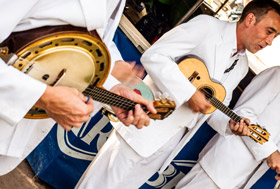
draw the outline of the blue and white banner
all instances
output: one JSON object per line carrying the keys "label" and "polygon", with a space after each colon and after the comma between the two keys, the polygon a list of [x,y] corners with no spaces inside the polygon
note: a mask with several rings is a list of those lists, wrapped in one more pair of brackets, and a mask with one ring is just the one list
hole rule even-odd
{"label": "blue and white banner", "polygon": [[74,188],[74,187],[91,161],[105,142],[112,130],[112,126],[109,122],[108,118],[104,116],[99,112],[79,129],[75,128],[68,132],[56,124],[47,136],[27,158],[27,159],[35,173],[38,177],[55,188]]}

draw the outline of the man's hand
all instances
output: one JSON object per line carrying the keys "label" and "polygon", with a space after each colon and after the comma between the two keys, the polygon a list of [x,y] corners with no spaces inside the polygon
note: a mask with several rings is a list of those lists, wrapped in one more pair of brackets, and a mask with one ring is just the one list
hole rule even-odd
{"label": "man's hand", "polygon": [[247,124],[249,125],[250,124],[250,120],[246,118],[242,118],[240,122],[235,122],[235,121],[231,119],[229,123],[230,127],[231,130],[233,134],[240,136],[250,136],[251,134],[249,129],[247,125]]}
{"label": "man's hand", "polygon": [[206,98],[204,94],[198,90],[194,93],[194,95],[189,99],[188,103],[187,101],[189,107],[190,107],[193,112],[202,112],[202,113],[206,111],[209,107],[210,109],[211,104],[210,103]]}
{"label": "man's hand", "polygon": [[133,62],[129,63],[124,61],[118,60],[120,61],[116,61],[111,74],[117,79],[122,82],[129,82],[131,79],[132,78],[136,76],[137,77],[142,79],[144,75],[144,69],[142,66],[136,65],[136,62]]}
{"label": "man's hand", "polygon": [[280,180],[280,154],[278,150],[277,150],[274,152],[269,156],[268,156],[266,160],[267,160],[267,163],[270,168],[274,170],[276,170],[277,174],[275,177],[276,180]]}
{"label": "man's hand", "polygon": [[111,89],[111,93],[112,92],[119,95],[129,99],[137,103],[140,103],[135,106],[134,112],[133,110],[127,111],[116,107],[112,107],[112,109],[121,122],[122,122],[127,126],[132,125],[130,124],[134,125],[139,129],[140,129],[144,126],[148,126],[150,122],[150,118],[148,116],[143,110],[139,104],[141,104],[146,106],[148,110],[152,113],[156,113],[156,111],[153,105],[152,101],[150,101],[146,99],[139,95],[129,88],[121,84],[118,84]]}
{"label": "man's hand", "polygon": [[81,127],[83,123],[89,120],[89,116],[91,112],[92,112],[94,108],[92,100],[90,100],[86,103],[88,97],[86,97],[76,89],[63,86],[58,86],[54,87],[48,86],[46,90],[39,100],[36,102],[35,106],[44,109],[48,115],[52,118],[60,125],[65,129],[69,131],[73,127]]}

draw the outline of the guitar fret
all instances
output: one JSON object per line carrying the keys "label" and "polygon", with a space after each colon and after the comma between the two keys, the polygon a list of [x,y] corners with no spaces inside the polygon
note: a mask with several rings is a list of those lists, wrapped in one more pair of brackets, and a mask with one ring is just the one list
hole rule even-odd
{"label": "guitar fret", "polygon": [[230,109],[221,102],[216,98],[213,95],[210,99],[210,103],[218,109],[225,113],[227,115],[232,119],[237,122],[241,121],[240,120],[240,117],[236,114]]}
{"label": "guitar fret", "polygon": [[90,96],[95,100],[111,105],[119,107],[123,109],[128,110],[133,109],[136,104],[132,101],[123,97],[119,96],[115,94],[100,88],[94,86],[92,87],[88,87],[83,93],[88,96]]}

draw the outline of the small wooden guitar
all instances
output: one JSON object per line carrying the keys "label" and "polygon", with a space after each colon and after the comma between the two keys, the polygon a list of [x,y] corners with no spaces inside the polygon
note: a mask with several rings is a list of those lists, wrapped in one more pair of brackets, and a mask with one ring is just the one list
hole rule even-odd
{"label": "small wooden guitar", "polygon": [[[178,65],[181,71],[189,80],[195,87],[205,94],[206,98],[208,99],[212,106],[204,113],[206,114],[211,113],[217,109],[218,109],[224,113],[233,120],[237,122],[241,121],[241,117],[236,114],[229,108],[222,103],[226,95],[226,92],[224,88],[221,84],[214,82],[210,79],[207,68],[203,62],[197,58],[189,57],[191,58],[186,58],[180,61]],[[250,137],[256,142],[262,144],[268,141],[270,135],[267,130],[258,125],[251,124],[252,125],[247,125],[251,133]]]}
{"label": "small wooden guitar", "polygon": [[[110,92],[102,88],[94,86],[89,86],[84,92],[83,90],[83,94],[90,97],[94,100],[102,103],[121,108],[122,109],[129,111],[129,110],[133,110],[135,106],[137,103],[134,102],[128,99],[118,95]],[[174,110],[176,106],[174,101],[172,101],[167,98],[166,99],[162,99],[156,100],[152,103],[157,111],[156,115],[151,113],[147,110],[146,106],[142,106],[142,108],[147,114],[151,119],[153,119],[157,120],[157,119],[161,120],[169,116]],[[34,119],[46,118],[48,116],[47,115],[44,110],[33,107],[28,113],[25,117],[25,118]]]}
{"label": "small wooden guitar", "polygon": [[[48,35],[25,46],[17,52],[17,58],[12,65],[19,70],[33,78],[52,86],[66,86],[78,89],[81,92],[86,96],[90,97],[94,100],[126,110],[133,110],[136,103],[130,100],[100,88],[106,79],[110,69],[110,55],[105,45],[98,39],[87,34],[74,32],[74,33],[69,32],[67,33],[63,33]],[[163,119],[170,115],[176,107],[175,102],[168,99],[162,99],[154,101],[154,106],[157,111],[157,114],[151,114],[144,105],[143,108],[151,119]],[[34,107],[26,114],[25,118],[34,119],[38,119],[47,118],[48,116],[44,110]]]}

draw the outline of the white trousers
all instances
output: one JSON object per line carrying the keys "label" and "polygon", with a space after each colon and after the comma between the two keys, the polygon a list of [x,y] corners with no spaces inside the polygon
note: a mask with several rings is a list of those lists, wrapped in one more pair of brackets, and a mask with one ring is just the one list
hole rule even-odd
{"label": "white trousers", "polygon": [[[176,186],[175,189],[202,189],[200,188],[207,189],[217,189],[221,188],[217,185],[215,183],[208,175],[198,162],[190,171],[190,172],[181,179]],[[250,177],[247,177],[243,179],[243,181],[236,186],[232,186],[230,185],[227,187],[221,189],[238,189],[243,188],[247,181]]]}
{"label": "white trousers", "polygon": [[202,189],[200,188],[207,189],[219,189],[219,188],[214,182],[206,173],[200,165],[198,162],[190,171],[190,172],[179,181],[175,188],[176,189]]}
{"label": "white trousers", "polygon": [[146,158],[141,156],[134,151],[123,139],[116,131],[113,131],[111,135],[101,149],[96,157],[91,163],[85,172],[76,186],[76,188],[86,189],[84,188],[95,189],[136,189],[143,185],[152,175],[156,173],[165,161],[185,133],[185,129],[183,129],[173,137],[154,154]]}

